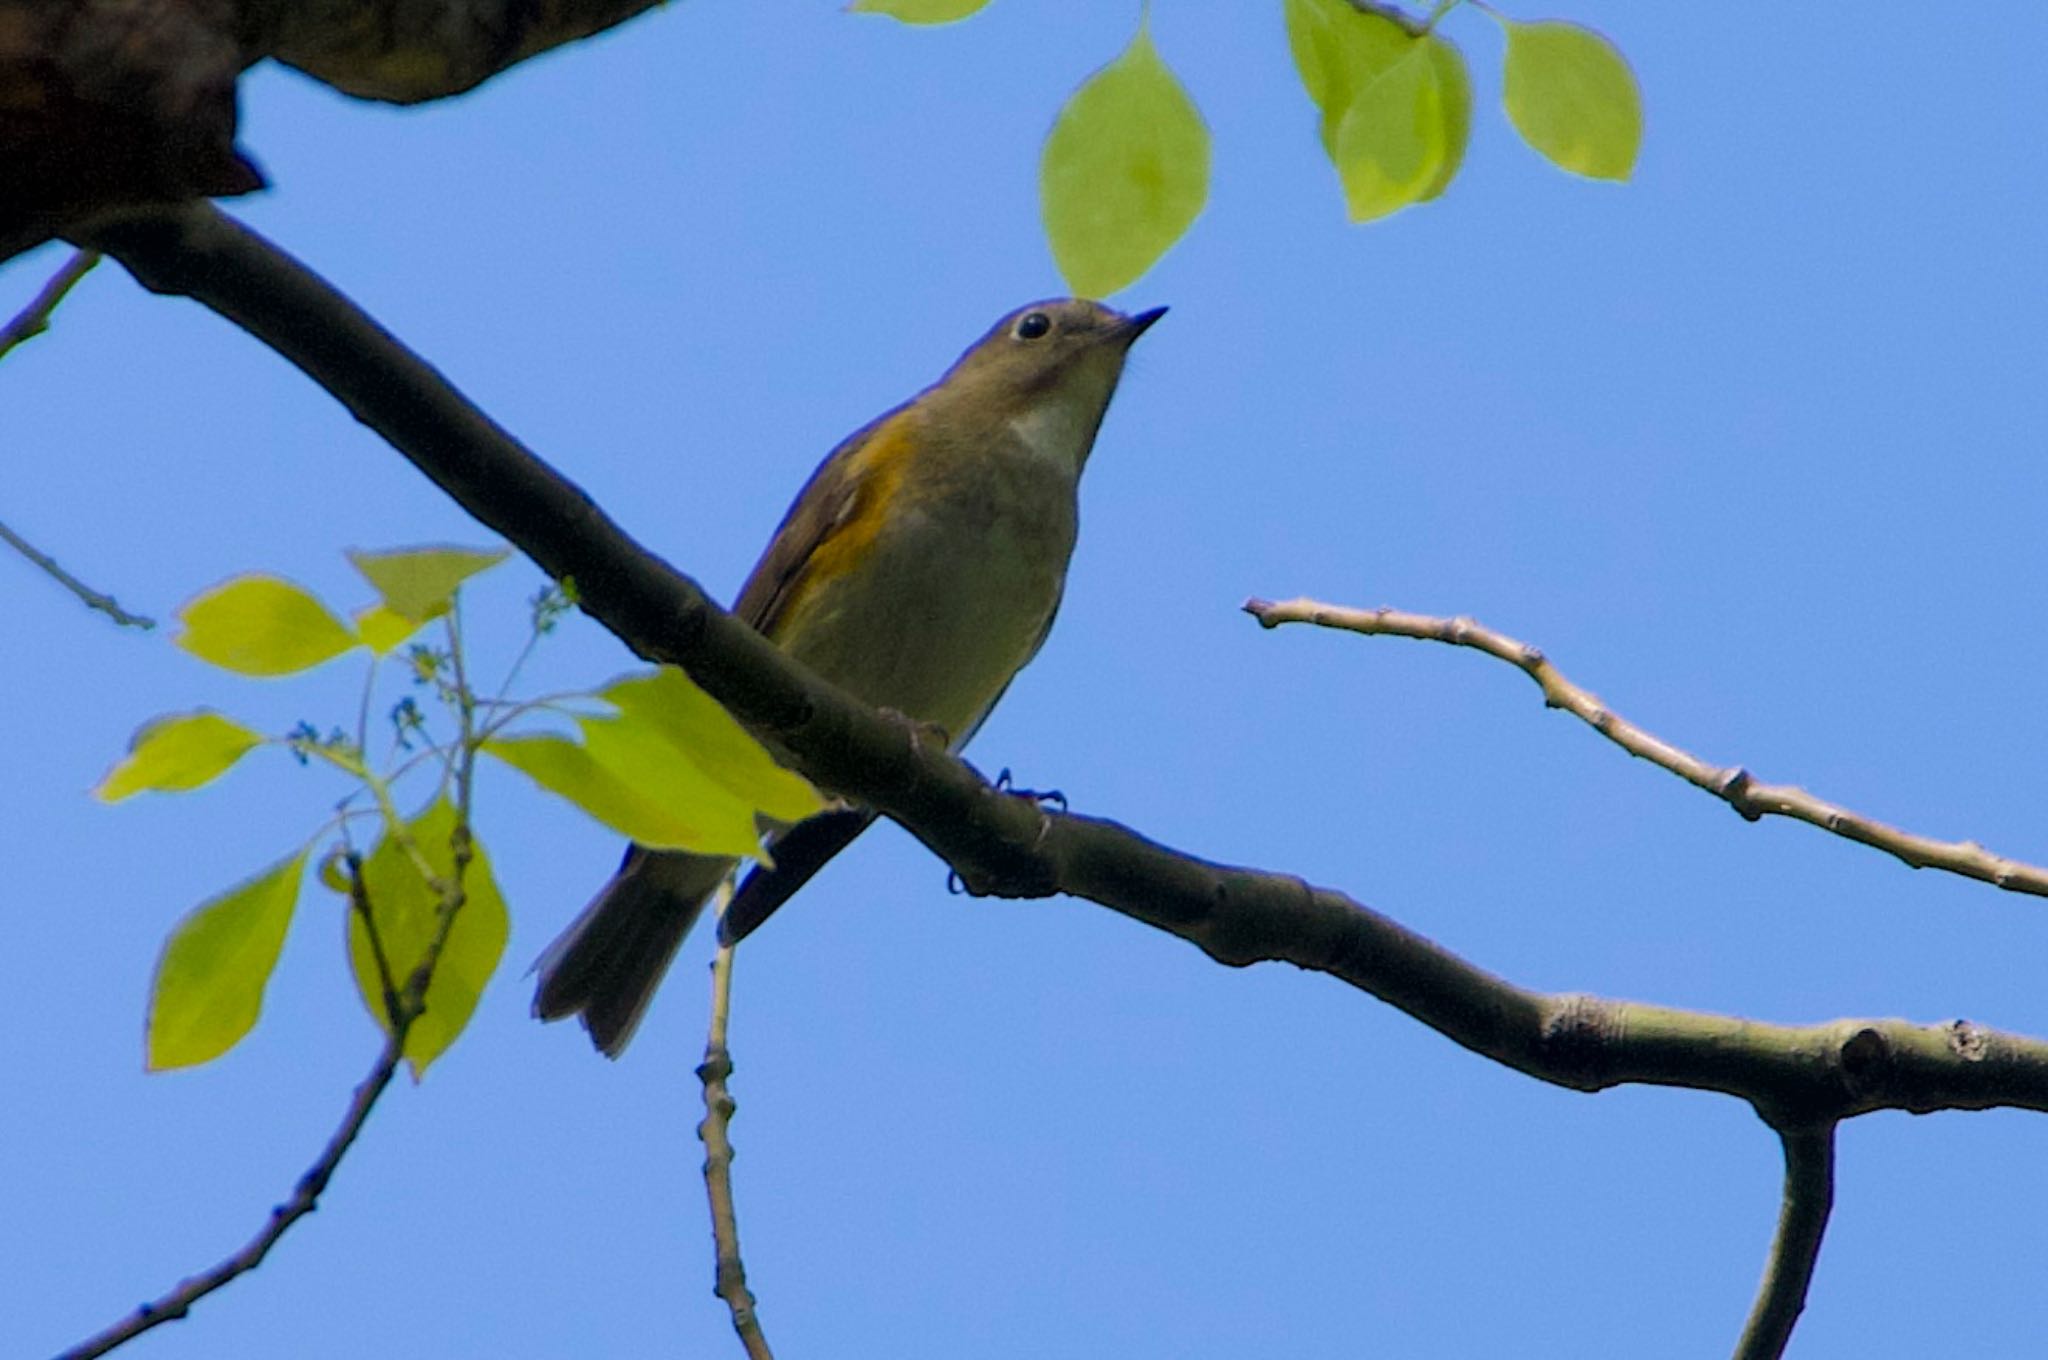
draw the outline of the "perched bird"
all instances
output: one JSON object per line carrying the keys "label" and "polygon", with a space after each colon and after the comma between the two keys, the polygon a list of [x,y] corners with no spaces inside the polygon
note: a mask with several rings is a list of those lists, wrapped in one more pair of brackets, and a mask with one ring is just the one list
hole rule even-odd
{"label": "perched bird", "polygon": [[[970,739],[1017,673],[1039,651],[1058,607],[1076,538],[1078,481],[1132,345],[1167,309],[1127,315],[1088,299],[1035,302],[1002,318],[929,388],[852,434],[830,453],[797,496],[739,595],[735,614],[814,671],[875,706],[892,708],[941,730],[956,751]],[[597,1049],[614,1058],[624,1049],[683,939],[734,860],[631,846],[617,874],[541,957],[533,1012],[545,1021],[579,1014]],[[728,906],[721,935],[732,942],[754,928],[873,820],[870,811],[844,809],[820,814],[781,832],[773,842],[775,868],[755,870]]]}

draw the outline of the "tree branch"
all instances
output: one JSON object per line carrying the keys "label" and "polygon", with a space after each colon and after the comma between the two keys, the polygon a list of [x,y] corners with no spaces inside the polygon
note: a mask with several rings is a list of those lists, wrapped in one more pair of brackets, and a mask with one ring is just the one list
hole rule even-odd
{"label": "tree branch", "polygon": [[586,495],[539,460],[339,293],[255,234],[204,204],[107,223],[93,239],[153,290],[192,297],[246,328],[312,376],[475,517],[519,546],[554,578],[573,577],[581,606],[647,660],[676,664],[821,787],[847,794],[899,822],[954,868],[972,892],[1018,897],[1068,892],[1189,940],[1226,965],[1280,960],[1337,977],[1395,1006],[1469,1049],[1545,1081],[1587,1092],[1630,1081],[1719,1091],[1748,1100],[1777,1128],[1891,1108],[1921,1111],[2011,1106],[2048,1111],[2048,1043],[1971,1025],[1848,1020],[1805,1027],[1773,1026],[1719,1015],[1518,988],[1342,895],[1287,876],[1217,865],[1169,850],[1114,822],[1050,811],[999,791],[900,717],[870,709],[800,667],[621,530]]}
{"label": "tree branch", "polygon": [[334,0],[314,6],[288,0],[240,0],[244,18],[260,26],[255,48],[351,96],[412,104],[461,93],[532,56],[610,28],[656,6],[659,0]]}
{"label": "tree branch", "polygon": [[[740,1244],[732,1177],[734,1151],[728,1132],[737,1107],[728,1085],[734,1067],[727,1042],[734,946],[722,943],[712,964],[713,1000],[704,1058],[696,1071],[702,1085],[706,1114],[697,1131],[706,1151],[703,1169],[709,1201],[716,1256],[714,1293],[725,1302],[749,1360],[774,1360],[759,1321],[755,1298],[747,1284]],[[722,914],[732,894],[732,882],[729,876],[719,887],[716,914]]]}
{"label": "tree branch", "polygon": [[0,358],[20,344],[48,330],[51,314],[69,292],[101,259],[99,252],[87,249],[77,251],[45,284],[35,297],[4,326],[0,326]]}
{"label": "tree branch", "polygon": [[404,1029],[394,1030],[365,1080],[357,1086],[342,1121],[313,1165],[299,1178],[289,1199],[273,1208],[263,1227],[238,1251],[202,1273],[189,1278],[155,1301],[146,1303],[110,1327],[60,1354],[55,1360],[91,1360],[164,1323],[184,1318],[197,1301],[257,1267],[294,1223],[313,1212],[329,1180],[355,1140],[402,1059]]}
{"label": "tree branch", "polygon": [[1783,1353],[1804,1306],[1833,1201],[1834,1181],[1835,1125],[1828,1123],[1809,1129],[1780,1131],[1785,1159],[1785,1177],[1780,1217],[1760,1291],[1734,1354],[1736,1360],[1777,1360]]}
{"label": "tree branch", "polygon": [[[158,1300],[144,1304],[112,1326],[59,1355],[55,1360],[93,1360],[160,1324],[184,1318],[196,1302],[257,1267],[294,1223],[311,1213],[405,1056],[405,1045],[413,1026],[426,1011],[426,993],[457,916],[466,901],[465,873],[475,854],[469,831],[469,772],[473,767],[474,749],[466,749],[458,796],[460,816],[451,840],[452,879],[434,884],[439,897],[435,930],[402,991],[393,990],[393,977],[361,875],[361,858],[352,854],[346,860],[352,909],[360,912],[378,964],[386,1013],[386,1041],[367,1077],[356,1088],[343,1119],[312,1166],[299,1179],[290,1198],[273,1208],[266,1223],[243,1247],[208,1270],[188,1278]],[[403,825],[394,821],[386,834],[401,834]]]}
{"label": "tree branch", "polygon": [[13,531],[5,523],[0,523],[0,539],[57,581],[90,608],[108,615],[117,625],[147,630],[156,627],[153,618],[128,613],[110,596],[93,589],[67,571],[50,556],[42,552]]}
{"label": "tree branch", "polygon": [[[579,605],[645,659],[677,665],[820,787],[845,793],[901,823],[954,869],[971,892],[1016,896],[1074,894],[1181,937],[1229,966],[1273,959],[1329,974],[1380,998],[1468,1049],[1544,1081],[1587,1092],[1632,1082],[1718,1091],[1749,1101],[1774,1129],[1813,1129],[1866,1111],[2048,1107],[2048,1043],[1959,1021],[1946,1025],[1847,1020],[1799,1028],[1571,994],[1543,994],[1513,985],[1338,893],[1286,876],[1212,864],[1169,850],[1116,823],[1061,813],[999,791],[900,717],[870,709],[808,672],[709,600],[699,587],[629,537],[582,492],[532,454],[348,300],[284,253],[204,203],[102,223],[90,242],[121,260],[148,289],[191,297],[245,328],[304,370],[482,523],[507,537],[556,580],[574,580]],[[1811,1193],[1789,1200],[1778,1259],[1759,1314],[1773,1327],[1801,1271],[1801,1242],[1819,1235]],[[1788,1178],[1810,1187],[1815,1147],[1788,1135]]]}
{"label": "tree branch", "polygon": [[1892,855],[1910,867],[1939,869],[2025,895],[2048,896],[2048,869],[1995,855],[1973,841],[1943,842],[1876,821],[1819,798],[1795,785],[1756,784],[1747,770],[1738,766],[1717,767],[1618,716],[1594,695],[1565,678],[1540,649],[1483,626],[1468,617],[1447,618],[1387,609],[1351,609],[1302,598],[1280,603],[1253,598],[1242,607],[1268,629],[1288,623],[1306,623],[1368,635],[1384,635],[1439,642],[1482,652],[1523,670],[1541,688],[1547,706],[1570,712],[1626,751],[1664,769],[1729,804],[1749,822],[1773,815],[1801,821]]}

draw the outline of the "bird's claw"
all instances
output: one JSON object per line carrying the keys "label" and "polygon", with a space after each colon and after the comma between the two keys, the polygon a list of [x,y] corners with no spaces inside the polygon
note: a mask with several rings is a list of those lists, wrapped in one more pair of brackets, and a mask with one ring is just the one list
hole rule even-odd
{"label": "bird's claw", "polygon": [[998,774],[993,782],[996,789],[1020,798],[1028,799],[1045,807],[1064,813],[1069,810],[1069,802],[1064,793],[1058,790],[1034,790],[1015,787],[1010,768],[1004,767]]}

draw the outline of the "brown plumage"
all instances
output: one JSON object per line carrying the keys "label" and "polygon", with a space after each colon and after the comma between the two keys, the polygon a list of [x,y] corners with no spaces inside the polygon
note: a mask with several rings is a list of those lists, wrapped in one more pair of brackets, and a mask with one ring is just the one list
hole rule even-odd
{"label": "brown plumage", "polygon": [[[1004,317],[928,389],[841,441],[802,488],[740,593],[733,612],[814,670],[863,699],[938,726],[956,749],[969,739],[1015,675],[1039,649],[1057,609],[1077,529],[1077,483],[1131,344],[1165,309],[1129,317],[1089,300],[1032,303]],[[541,957],[534,1012],[545,1021],[580,1014],[597,1048],[613,1057],[622,1051],[678,948],[733,860],[630,847],[617,874]],[[777,869],[756,871],[732,906],[727,934],[735,940],[755,927],[873,819],[868,812],[849,810],[821,814],[777,838]]]}

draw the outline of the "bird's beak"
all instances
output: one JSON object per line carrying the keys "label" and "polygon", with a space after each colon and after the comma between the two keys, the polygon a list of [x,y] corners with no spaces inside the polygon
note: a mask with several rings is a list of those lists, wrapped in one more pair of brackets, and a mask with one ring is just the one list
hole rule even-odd
{"label": "bird's beak", "polygon": [[1169,309],[1163,305],[1126,317],[1117,329],[1117,335],[1127,347],[1148,329],[1165,315]]}

